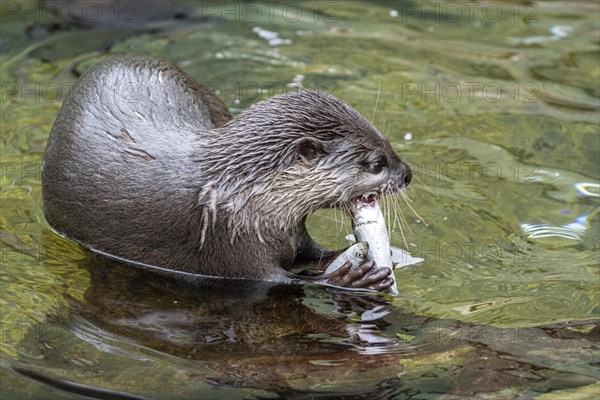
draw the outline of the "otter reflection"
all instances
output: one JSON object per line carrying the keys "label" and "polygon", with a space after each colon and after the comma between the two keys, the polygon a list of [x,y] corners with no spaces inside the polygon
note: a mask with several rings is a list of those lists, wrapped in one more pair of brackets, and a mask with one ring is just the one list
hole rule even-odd
{"label": "otter reflection", "polygon": [[[371,293],[359,294],[333,290],[329,293],[321,287],[307,288],[300,285],[284,285],[267,282],[193,276],[167,271],[162,275],[121,264],[91,255],[84,266],[90,273],[91,283],[84,296],[86,302],[77,306],[76,313],[98,329],[108,333],[119,342],[125,341],[195,362],[215,372],[211,375],[195,377],[215,383],[273,390],[288,389],[299,384],[310,386],[351,378],[350,387],[360,388],[378,382],[396,379],[402,368],[397,353],[411,353],[414,349],[407,344],[379,333],[387,324],[381,317],[392,308],[386,297]],[[305,290],[321,291],[324,300],[321,304],[306,305]],[[347,315],[379,318],[374,321],[347,323]]]}
{"label": "otter reflection", "polygon": [[[445,393],[462,397],[484,392],[484,396],[511,389],[537,393],[592,384],[597,381],[597,357],[589,349],[596,349],[600,338],[600,324],[596,321],[577,321],[540,327],[503,329],[415,315],[391,306],[384,295],[331,291],[319,286],[299,286],[196,277],[184,279],[177,272],[162,276],[150,271],[138,270],[94,256],[82,262],[89,271],[91,282],[82,300],[71,299],[67,308],[57,310],[44,321],[42,329],[28,333],[18,348],[24,362],[13,362],[13,371],[65,391],[105,396],[100,388],[113,388],[133,393],[179,393],[181,398],[199,398],[198,393],[212,393],[213,389],[235,391],[240,399],[244,390],[263,390],[283,398],[328,398],[333,393],[340,398],[411,398],[406,393],[430,397]],[[66,332],[76,335],[47,338],[41,332]],[[55,368],[70,365],[64,372]]]}
{"label": "otter reflection", "polygon": [[[98,257],[85,262],[91,276],[91,284],[77,313],[99,329],[113,334],[116,338],[194,362],[199,369],[186,371],[191,377],[210,384],[262,389],[281,393],[327,386],[342,387],[353,396],[396,393],[412,386],[423,389],[424,382],[398,378],[414,374],[403,366],[439,358],[444,368],[428,371],[437,387],[459,394],[469,393],[483,385],[490,391],[498,391],[508,387],[527,387],[533,390],[545,390],[548,384],[558,389],[592,383],[593,379],[580,371],[554,369],[567,359],[585,356],[589,345],[598,342],[600,329],[597,321],[574,323],[593,326],[589,333],[574,336],[567,324],[536,328],[503,329],[467,324],[452,320],[443,320],[405,313],[390,304],[384,295],[327,290],[321,287],[284,285],[224,279],[199,278],[185,279],[177,273],[163,276],[110,262]],[[455,353],[465,356],[463,361],[443,360]],[[527,373],[499,373],[516,369]]]}

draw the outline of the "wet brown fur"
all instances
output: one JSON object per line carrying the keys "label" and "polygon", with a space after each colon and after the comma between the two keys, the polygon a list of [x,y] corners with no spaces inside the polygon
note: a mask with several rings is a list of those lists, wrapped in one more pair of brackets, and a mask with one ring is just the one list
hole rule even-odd
{"label": "wet brown fur", "polygon": [[[292,278],[287,271],[295,262],[315,260],[332,254],[314,242],[307,233],[304,222],[307,215],[318,208],[342,205],[369,190],[397,192],[410,181],[410,170],[396,155],[383,135],[356,111],[333,96],[313,91],[294,92],[260,102],[233,119],[222,102],[194,79],[169,63],[155,58],[136,56],[113,56],[90,68],[73,89],[57,116],[45,153],[42,184],[45,216],[55,229],[89,249],[119,259],[174,270],[198,274],[287,282]],[[376,160],[384,160],[386,166],[379,174],[369,170]]]}

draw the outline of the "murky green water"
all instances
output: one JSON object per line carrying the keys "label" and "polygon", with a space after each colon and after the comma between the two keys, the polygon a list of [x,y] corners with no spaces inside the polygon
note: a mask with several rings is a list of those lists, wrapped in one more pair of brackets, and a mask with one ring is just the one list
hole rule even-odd
{"label": "murky green water", "polygon": [[[1,247],[2,398],[139,398],[324,398],[339,393],[351,398],[441,399],[476,398],[594,398],[599,390],[599,212],[600,8],[596,2],[481,3],[443,2],[285,2],[271,3],[214,3],[179,2],[193,10],[191,19],[155,23],[148,29],[85,31],[73,28],[29,40],[25,27],[52,19],[32,2],[3,2],[0,44],[2,91]],[[347,101],[386,132],[399,154],[414,168],[415,176],[409,195],[414,212],[403,201],[387,210],[394,223],[393,244],[423,261],[395,270],[401,294],[390,303],[385,298],[328,292],[320,288],[235,288],[230,293],[217,283],[199,285],[157,280],[85,255],[76,245],[52,233],[41,212],[40,171],[43,149],[60,103],[80,72],[109,53],[145,52],[171,60],[215,90],[234,112],[262,99],[300,86],[328,91]],[[345,246],[348,229],[330,211],[317,213],[309,220],[312,231],[322,244]]]}

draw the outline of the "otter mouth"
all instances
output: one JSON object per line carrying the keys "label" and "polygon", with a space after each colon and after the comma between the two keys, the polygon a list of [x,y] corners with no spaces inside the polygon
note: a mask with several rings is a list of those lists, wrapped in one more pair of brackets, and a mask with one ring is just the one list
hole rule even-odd
{"label": "otter mouth", "polygon": [[380,200],[382,196],[381,192],[375,191],[370,191],[356,197],[352,197],[348,200],[339,203],[333,202],[327,206],[333,208],[339,206],[344,210],[351,216],[355,216],[360,210],[368,208],[374,208],[379,206]]}
{"label": "otter mouth", "polygon": [[355,202],[357,206],[362,207],[368,206],[372,207],[376,206],[379,201],[380,196],[379,193],[375,192],[369,192],[362,195],[355,199]]}

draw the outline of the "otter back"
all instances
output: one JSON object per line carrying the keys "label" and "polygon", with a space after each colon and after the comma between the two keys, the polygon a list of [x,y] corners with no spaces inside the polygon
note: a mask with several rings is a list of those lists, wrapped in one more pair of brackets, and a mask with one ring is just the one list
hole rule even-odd
{"label": "otter back", "polygon": [[167,62],[147,57],[116,56],[99,63],[86,72],[71,92],[60,110],[49,138],[44,158],[42,191],[46,218],[55,229],[87,247],[117,256],[124,255],[134,260],[150,260],[174,269],[190,269],[190,255],[196,251],[199,213],[195,211],[197,190],[202,184],[196,165],[189,157],[190,148],[202,132],[223,124],[232,118],[227,109],[220,101],[194,79]]}

